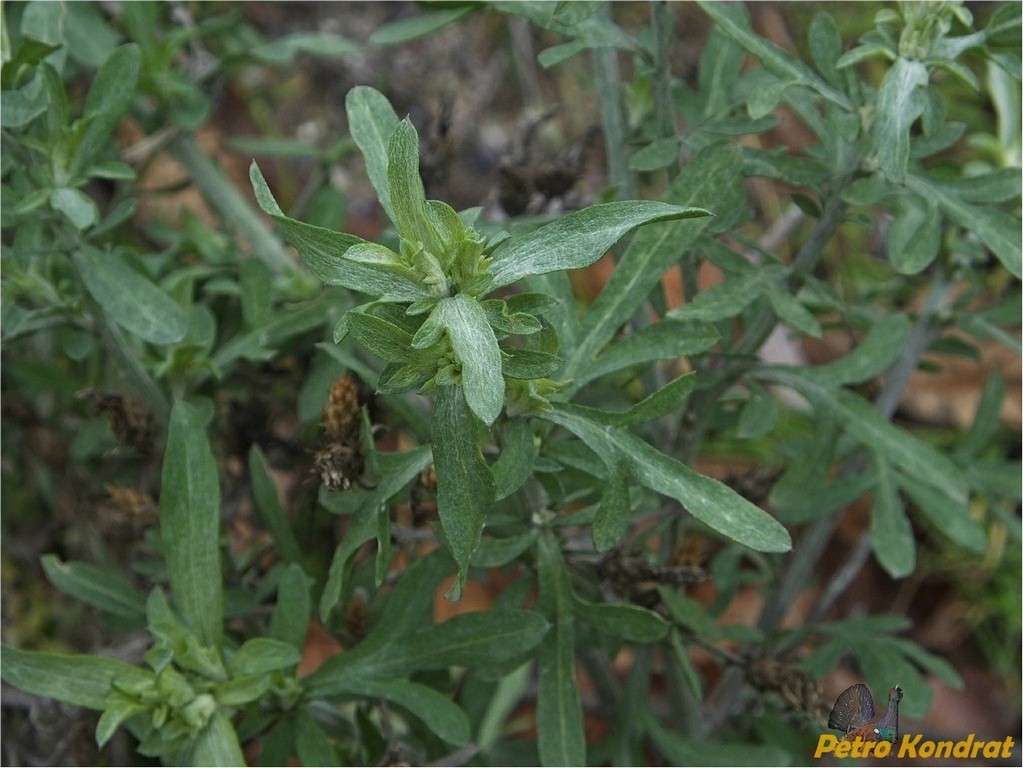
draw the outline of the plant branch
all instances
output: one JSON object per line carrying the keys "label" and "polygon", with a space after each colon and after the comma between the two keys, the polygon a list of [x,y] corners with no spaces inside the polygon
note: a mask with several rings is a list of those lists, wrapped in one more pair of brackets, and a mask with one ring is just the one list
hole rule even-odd
{"label": "plant branch", "polygon": [[200,148],[195,138],[189,135],[178,135],[168,141],[168,150],[185,168],[209,204],[247,240],[254,254],[259,258],[276,274],[295,273],[298,269],[295,261],[277,239],[269,227],[215,162]]}
{"label": "plant branch", "polygon": [[618,187],[620,199],[632,199],[636,196],[635,183],[629,168],[629,160],[627,148],[627,129],[621,91],[621,81],[617,49],[604,47],[594,49],[592,53],[594,73],[600,110],[602,119],[610,180],[612,184]]}

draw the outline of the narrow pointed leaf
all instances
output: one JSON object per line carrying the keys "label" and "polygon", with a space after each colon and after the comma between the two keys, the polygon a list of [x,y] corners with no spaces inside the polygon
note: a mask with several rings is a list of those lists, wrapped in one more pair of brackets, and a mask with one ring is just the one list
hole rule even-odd
{"label": "narrow pointed leaf", "polygon": [[132,687],[143,687],[155,680],[152,672],[116,660],[100,656],[26,651],[4,646],[0,655],[0,668],[3,680],[14,687],[40,697],[53,699],[76,706],[97,710],[105,709],[108,704],[112,681],[119,680]]}
{"label": "narrow pointed leaf", "polygon": [[607,374],[649,361],[698,354],[705,351],[717,343],[720,337],[714,326],[702,321],[678,321],[670,319],[646,327],[608,345],[600,355],[579,371],[575,378],[576,386],[581,386]]}
{"label": "narrow pointed leaf", "polygon": [[171,414],[161,488],[161,530],[167,561],[167,569],[175,604],[203,645],[219,647],[222,633],[223,609],[222,575],[220,565],[220,492],[216,465],[199,414],[187,403],[179,401],[174,404]]}
{"label": "narrow pointed leaf", "polygon": [[245,765],[245,759],[234,728],[227,716],[221,712],[217,711],[213,715],[206,727],[201,731],[191,752],[191,764],[206,766],[238,766]]}
{"label": "narrow pointed leaf", "polygon": [[605,486],[592,527],[592,536],[595,549],[599,552],[604,552],[614,547],[623,537],[628,529],[628,523],[631,517],[631,507],[628,483],[628,475],[627,466],[620,462]]}
{"label": "narrow pointed leaf", "polygon": [[874,490],[870,529],[872,547],[879,564],[894,578],[903,578],[912,572],[915,565],[915,543],[911,524],[904,510],[889,465],[883,460],[877,461],[877,484]]}
{"label": "narrow pointed leaf", "polygon": [[155,344],[170,344],[183,340],[188,328],[188,318],[184,310],[160,288],[135,270],[116,253],[106,253],[84,243],[73,255],[73,260],[88,291],[110,318],[135,336]]}
{"label": "narrow pointed leaf", "polygon": [[368,175],[383,209],[392,222],[397,222],[390,196],[387,171],[388,164],[387,155],[388,142],[399,120],[387,98],[378,91],[368,86],[357,86],[348,93],[345,100],[350,132],[364,158]]}
{"label": "narrow pointed leaf", "polygon": [[893,181],[900,181],[905,177],[910,145],[910,127],[923,111],[924,104],[921,91],[928,81],[928,71],[922,62],[899,57],[886,74],[878,90],[874,134],[875,145],[881,170]]}
{"label": "narrow pointed leaf", "polygon": [[452,298],[442,299],[438,304],[433,316],[446,330],[461,367],[463,389],[466,402],[473,413],[489,426],[496,420],[504,406],[505,386],[503,377],[501,352],[492,328],[487,320],[485,311],[475,299],[461,293]]}
{"label": "narrow pointed leaf", "polygon": [[388,163],[387,170],[389,190],[398,230],[401,237],[413,244],[420,244],[436,256],[441,256],[442,244],[427,209],[424,187],[419,172],[419,136],[407,117],[398,123],[389,140],[387,154]]}
{"label": "narrow pointed leaf", "polygon": [[66,563],[62,562],[54,555],[46,555],[41,558],[41,563],[49,581],[56,587],[65,593],[107,612],[124,618],[145,621],[145,598],[117,573],[85,563],[76,562]]}
{"label": "narrow pointed leaf", "polygon": [[581,702],[574,671],[574,652],[575,648],[571,586],[559,545],[553,533],[547,531],[540,537],[537,547],[537,564],[540,589],[538,607],[552,624],[552,628],[541,643],[537,657],[539,680],[536,718],[541,764],[547,766],[581,766],[586,764],[586,749]]}
{"label": "narrow pointed leaf", "polygon": [[301,559],[301,550],[278,496],[277,488],[270,474],[266,458],[255,442],[249,450],[249,466],[255,506],[274,539],[275,544],[281,556],[290,563],[299,563]]}
{"label": "narrow pointed leaf", "polygon": [[376,699],[383,699],[406,709],[441,739],[455,746],[465,744],[470,739],[470,726],[468,718],[460,707],[438,692],[427,686],[402,680],[385,680],[355,677],[341,685],[336,695],[353,695]]}
{"label": "narrow pointed leaf", "polygon": [[671,626],[660,614],[640,606],[623,603],[593,603],[575,597],[575,612],[578,618],[592,625],[603,633],[635,643],[650,643],[657,642],[666,636]]}
{"label": "narrow pointed leaf", "polygon": [[285,568],[278,582],[277,591],[277,601],[270,619],[268,634],[270,638],[288,644],[300,651],[304,646],[310,617],[311,601],[309,590],[309,580],[302,568],[296,563],[290,563]]}
{"label": "narrow pointed leaf", "polygon": [[571,405],[558,405],[554,410],[542,413],[541,417],[564,427],[575,434],[600,456],[616,456],[628,461],[631,473],[644,486],[680,502],[689,513],[720,534],[752,549],[768,552],[784,552],[791,548],[791,540],[787,531],[778,521],[719,481],[699,474],[680,462],[662,453],[638,437],[622,429],[602,425],[589,409]]}
{"label": "narrow pointed leaf", "polygon": [[464,584],[470,557],[478,544],[488,510],[495,498],[494,482],[490,469],[484,460],[476,437],[477,429],[474,417],[468,407],[461,387],[442,387],[436,396],[431,427],[433,442],[432,446],[438,486],[437,495],[439,516],[447,540],[459,569],[459,585]]}
{"label": "narrow pointed leaf", "polygon": [[710,216],[709,212],[700,208],[673,205],[651,201],[624,201],[597,205],[567,214],[526,235],[508,241],[495,251],[492,263],[488,271],[493,280],[492,289],[511,284],[528,276],[566,269],[578,269],[589,265],[601,258],[613,244],[632,229],[646,223]]}

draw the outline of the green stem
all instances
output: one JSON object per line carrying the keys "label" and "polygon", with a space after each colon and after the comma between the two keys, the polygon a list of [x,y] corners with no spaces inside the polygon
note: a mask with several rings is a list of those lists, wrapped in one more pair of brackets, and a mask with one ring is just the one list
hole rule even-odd
{"label": "green stem", "polygon": [[621,90],[621,81],[617,50],[612,48],[596,48],[592,53],[596,85],[604,132],[610,180],[612,184],[618,187],[621,199],[633,199],[636,194],[635,182],[628,167],[629,159],[627,147],[627,129]]}
{"label": "green stem", "polygon": [[[669,53],[674,23],[674,18],[666,0],[659,0],[653,4],[651,13],[652,17],[651,22],[654,39],[654,69],[655,73],[654,88],[655,109],[657,114],[659,135],[663,138],[672,138],[675,134],[674,105],[671,93],[671,74]],[[676,157],[675,161],[666,168],[669,183],[675,179],[681,171],[680,159]]]}
{"label": "green stem", "polygon": [[179,135],[170,140],[167,147],[171,153],[185,168],[202,193],[208,203],[247,240],[254,254],[264,262],[276,274],[295,272],[297,268],[295,261],[288,252],[279,242],[265,222],[218,166],[200,147],[192,135]]}

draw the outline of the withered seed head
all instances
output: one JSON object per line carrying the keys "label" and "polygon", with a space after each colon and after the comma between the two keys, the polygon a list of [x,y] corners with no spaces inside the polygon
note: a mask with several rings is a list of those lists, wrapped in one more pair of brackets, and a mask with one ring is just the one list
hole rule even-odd
{"label": "withered seed head", "polygon": [[143,454],[149,454],[153,452],[156,429],[155,417],[149,407],[135,397],[105,390],[87,389],[78,393],[78,396],[89,400],[92,406],[92,414],[97,415],[106,414],[110,416],[112,429],[120,442],[128,445]]}
{"label": "withered seed head", "polygon": [[321,449],[315,456],[314,465],[325,487],[332,491],[351,489],[352,484],[360,480],[365,468],[365,461],[361,450],[361,446],[357,444],[353,446],[338,442],[334,442]]}
{"label": "withered seed head", "polygon": [[361,424],[361,415],[357,383],[351,375],[346,374],[335,381],[330,391],[324,413],[325,417],[324,425],[328,436],[334,441],[349,442],[354,443],[358,442]]}

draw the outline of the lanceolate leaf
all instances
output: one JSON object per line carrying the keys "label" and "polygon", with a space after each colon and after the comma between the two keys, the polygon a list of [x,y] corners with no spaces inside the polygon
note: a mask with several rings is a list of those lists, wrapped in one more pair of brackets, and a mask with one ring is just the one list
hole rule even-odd
{"label": "lanceolate leaf", "polygon": [[223,610],[222,578],[219,552],[220,492],[216,465],[199,414],[187,403],[179,401],[174,404],[171,415],[163,470],[160,503],[161,513],[161,530],[174,602],[201,644],[219,648],[222,632]]}
{"label": "lanceolate leaf", "polygon": [[442,387],[435,397],[431,429],[433,440],[433,455],[437,478],[437,496],[439,517],[447,540],[459,569],[459,579],[455,594],[460,594],[466,577],[470,557],[478,544],[488,510],[495,498],[494,482],[490,469],[484,460],[476,437],[477,429],[474,417],[468,407],[461,387]]}
{"label": "lanceolate leaf", "polygon": [[701,353],[713,346],[721,338],[713,325],[699,321],[682,321],[666,320],[659,323],[651,325],[607,346],[606,350],[576,375],[576,385],[581,386],[599,377],[643,362]]}
{"label": "lanceolate leaf", "polygon": [[631,508],[628,485],[628,474],[626,464],[620,463],[606,484],[592,527],[592,535],[595,549],[599,552],[607,551],[616,545],[626,533],[631,512]]}
{"label": "lanceolate leaf", "polygon": [[160,288],[136,271],[116,253],[106,253],[83,243],[72,257],[88,291],[111,319],[139,338],[157,344],[171,344],[183,339],[189,327],[186,312]]}
{"label": "lanceolate leaf", "polygon": [[200,733],[191,752],[191,764],[207,766],[234,766],[245,765],[245,758],[242,753],[237,734],[231,722],[224,713],[217,711],[213,715],[209,722]]}
{"label": "lanceolate leaf", "polygon": [[142,687],[154,680],[154,675],[149,671],[107,657],[26,651],[4,646],[0,655],[0,665],[3,680],[17,688],[41,697],[54,699],[73,705],[101,711],[108,705],[112,681],[117,680],[131,687]]}
{"label": "lanceolate leaf", "polygon": [[414,245],[419,244],[439,257],[442,251],[442,243],[427,211],[424,187],[419,172],[419,137],[408,118],[398,123],[389,139],[387,172],[391,200],[400,237]]}
{"label": "lanceolate leaf", "polygon": [[678,206],[652,201],[625,201],[597,205],[567,214],[522,237],[514,238],[495,250],[489,272],[493,280],[492,289],[511,284],[525,277],[565,269],[575,269],[587,266],[601,258],[613,244],[631,229],[647,223],[710,216],[709,212],[700,208]]}
{"label": "lanceolate leaf", "polygon": [[250,177],[256,199],[262,210],[277,222],[286,241],[295,248],[314,276],[328,285],[340,285],[353,290],[394,301],[413,301],[427,295],[422,286],[400,271],[381,264],[370,264],[345,258],[345,254],[350,247],[365,242],[355,236],[303,223],[284,215],[271,193],[258,167],[254,162],[250,167]]}
{"label": "lanceolate leaf", "polygon": [[367,173],[383,208],[392,222],[397,222],[391,201],[387,172],[387,149],[390,138],[399,121],[387,98],[377,90],[367,86],[356,86],[346,95],[346,109],[351,133],[364,158]]}
{"label": "lanceolate leaf", "polygon": [[265,457],[257,444],[253,443],[249,452],[249,467],[256,509],[272,535],[279,553],[287,562],[300,563],[302,554],[301,550],[280,500]]}
{"label": "lanceolate leaf", "polygon": [[928,83],[928,75],[926,67],[922,62],[900,57],[886,74],[878,91],[874,132],[875,146],[882,171],[893,181],[900,181],[905,177],[910,145],[910,127],[923,111],[923,93],[919,90]]}
{"label": "lanceolate leaf", "polygon": [[659,641],[667,635],[670,625],[660,614],[640,606],[624,603],[592,603],[576,597],[574,602],[576,615],[602,632],[634,643],[650,643]]}
{"label": "lanceolate leaf", "polygon": [[912,572],[915,564],[915,544],[912,527],[903,507],[890,468],[885,460],[877,460],[877,484],[874,490],[870,529],[872,547],[879,564],[894,578],[903,578]]}
{"label": "lanceolate leaf", "polygon": [[[571,355],[564,371],[566,378],[573,378],[585,372],[601,349],[610,341],[619,328],[633,316],[669,267],[676,263],[713,220],[706,218],[673,221],[644,227],[637,232],[610,279],[586,315],[576,345],[566,336],[565,345]],[[666,201],[684,206],[696,204],[718,212],[737,192],[743,201],[740,155],[727,145],[717,143],[697,153],[663,196]]]}
{"label": "lanceolate leaf", "polygon": [[965,504],[967,496],[967,481],[961,470],[944,454],[929,444],[892,424],[867,402],[852,392],[821,385],[816,378],[796,369],[775,368],[762,370],[761,378],[790,386],[805,396],[817,406],[834,415],[848,433],[873,453],[884,457],[907,474],[941,491],[956,505]]}
{"label": "lanceolate leaf", "polygon": [[752,549],[769,552],[783,552],[791,548],[790,535],[778,521],[722,483],[696,473],[686,465],[662,453],[638,437],[622,429],[606,426],[591,416],[591,409],[570,405],[558,405],[553,411],[543,412],[540,416],[564,427],[575,434],[601,456],[615,456],[629,462],[631,474],[642,484],[650,489],[679,501],[689,513],[722,535]]}
{"label": "lanceolate leaf", "polygon": [[144,623],[146,602],[144,597],[119,575],[111,571],[85,563],[63,563],[54,555],[46,555],[41,558],[42,566],[52,584],[65,593],[103,610],[121,617],[140,620]]}
{"label": "lanceolate leaf", "polygon": [[538,607],[554,626],[542,642],[538,652],[539,684],[536,717],[541,764],[547,766],[580,766],[586,764],[586,751],[580,695],[574,674],[574,655],[575,649],[571,587],[566,567],[561,555],[559,543],[552,532],[546,530],[537,543],[537,566],[540,588]]}
{"label": "lanceolate leaf", "polygon": [[841,92],[834,88],[799,60],[776,45],[754,33],[744,9],[736,4],[704,1],[698,4],[730,38],[734,40],[759,59],[766,69],[784,80],[791,81],[809,86],[830,101],[847,109],[853,107]]}
{"label": "lanceolate leaf", "polygon": [[992,207],[972,205],[964,202],[950,190],[931,182],[926,176],[910,174],[906,178],[906,184],[926,199],[935,202],[946,216],[956,224],[975,233],[1010,272],[1017,278],[1023,277],[1023,238],[1020,221],[1004,212]]}
{"label": "lanceolate leaf", "polygon": [[402,680],[381,680],[358,677],[340,683],[336,695],[350,695],[387,700],[407,710],[422,721],[432,731],[442,739],[453,745],[462,745],[470,739],[470,724],[464,712],[448,698],[427,686]]}
{"label": "lanceolate leaf", "polygon": [[483,309],[475,299],[461,293],[454,297],[442,299],[434,311],[434,319],[446,329],[452,346],[460,364],[465,399],[471,411],[487,425],[492,424],[500,414],[504,404],[505,389],[500,348]]}

